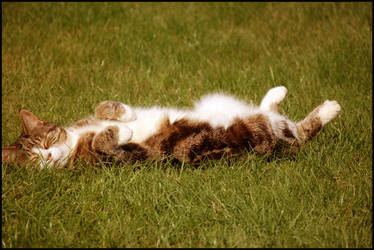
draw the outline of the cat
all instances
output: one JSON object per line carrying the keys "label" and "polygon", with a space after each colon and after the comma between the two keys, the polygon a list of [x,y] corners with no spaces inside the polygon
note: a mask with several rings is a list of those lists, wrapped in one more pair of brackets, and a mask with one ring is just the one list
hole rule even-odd
{"label": "cat", "polygon": [[27,110],[21,110],[20,115],[23,126],[23,132],[16,142],[9,146],[2,149],[2,161],[10,161],[23,162],[27,159],[38,162],[39,167],[52,166],[67,166],[74,167],[75,159],[84,159],[94,163],[103,159],[117,160],[128,163],[151,159],[160,161],[169,160],[176,162],[198,163],[205,158],[214,159],[235,157],[251,150],[259,154],[270,154],[278,147],[297,149],[312,138],[328,123],[340,114],[341,108],[338,102],[327,100],[316,108],[300,122],[293,122],[278,112],[279,105],[287,94],[287,90],[283,85],[270,89],[266,94],[258,107],[247,103],[232,96],[218,93],[209,94],[204,96],[196,103],[192,109],[180,109],[154,106],[149,108],[139,107],[132,107],[121,102],[109,101],[102,102],[96,107],[94,116],[83,119],[68,127],[64,127],[48,122],[44,122]]}

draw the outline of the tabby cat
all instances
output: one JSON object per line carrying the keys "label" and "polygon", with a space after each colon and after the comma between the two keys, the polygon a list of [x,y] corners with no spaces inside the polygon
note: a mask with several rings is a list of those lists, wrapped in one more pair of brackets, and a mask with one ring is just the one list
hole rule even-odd
{"label": "tabby cat", "polygon": [[252,150],[260,154],[270,153],[277,147],[298,148],[313,137],[329,122],[339,114],[341,107],[337,102],[327,100],[316,108],[304,119],[298,122],[291,121],[284,116],[278,113],[278,106],[285,97],[287,90],[283,85],[269,90],[262,100],[259,107],[246,103],[231,96],[215,93],[204,96],[196,103],[192,109],[178,109],[154,106],[149,108],[133,107],[119,102],[109,101],[102,102],[95,108],[95,115],[79,121],[68,127],[64,127],[48,122],[44,122],[27,110],[21,110],[20,115],[23,125],[23,132],[16,142],[9,146],[2,149],[2,161],[10,161],[23,162],[27,159],[38,163],[39,167],[50,166],[68,166],[73,167],[76,159],[84,159],[94,163],[104,158],[131,163],[151,159],[162,161],[169,160],[178,162],[199,163],[203,158],[216,159],[223,157],[233,157]]}

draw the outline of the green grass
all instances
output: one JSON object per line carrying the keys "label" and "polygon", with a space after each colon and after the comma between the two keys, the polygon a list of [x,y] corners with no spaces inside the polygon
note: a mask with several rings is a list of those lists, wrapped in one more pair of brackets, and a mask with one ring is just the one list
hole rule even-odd
{"label": "green grass", "polygon": [[342,114],[293,157],[250,157],[230,163],[224,160],[203,162],[197,169],[184,165],[179,167],[148,162],[131,166],[114,164],[98,170],[81,163],[73,170],[39,170],[2,164],[2,247],[368,247],[372,245],[372,3],[2,3],[2,146],[10,144],[19,136],[22,128],[18,113],[21,108],[28,109],[43,119],[66,125],[93,113],[94,107],[103,100],[117,100],[133,105],[149,106],[156,105],[189,106],[201,95],[213,91],[225,91],[248,101],[259,102],[269,88],[279,85],[285,85],[289,91],[279,110],[292,119],[299,120],[326,99],[336,100],[342,105]]}

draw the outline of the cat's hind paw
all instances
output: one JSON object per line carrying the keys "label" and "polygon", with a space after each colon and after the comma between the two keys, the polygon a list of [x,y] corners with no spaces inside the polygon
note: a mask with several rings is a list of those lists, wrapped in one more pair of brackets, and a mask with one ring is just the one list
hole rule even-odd
{"label": "cat's hind paw", "polygon": [[277,112],[279,104],[282,102],[285,97],[287,93],[287,88],[283,86],[279,86],[273,88],[268,91],[262,100],[260,105],[260,109],[264,110],[269,111]]}
{"label": "cat's hind paw", "polygon": [[267,96],[274,102],[279,104],[285,97],[287,93],[287,88],[283,86],[277,86],[279,87],[275,87],[269,90],[266,95]]}
{"label": "cat's hind paw", "polygon": [[337,101],[333,100],[334,101],[326,100],[321,106],[318,112],[318,115],[322,123],[322,127],[323,126],[332,120],[340,113],[341,109],[341,107]]}

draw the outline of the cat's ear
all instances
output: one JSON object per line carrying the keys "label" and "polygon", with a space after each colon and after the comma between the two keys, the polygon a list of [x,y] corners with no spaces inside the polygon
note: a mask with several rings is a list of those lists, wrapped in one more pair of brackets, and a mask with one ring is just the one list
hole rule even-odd
{"label": "cat's ear", "polygon": [[22,162],[26,160],[26,154],[15,146],[7,146],[9,147],[2,148],[2,162],[9,162],[13,161]]}
{"label": "cat's ear", "polygon": [[22,120],[23,126],[23,130],[24,134],[30,134],[37,128],[43,125],[43,121],[42,121],[37,117],[29,111],[27,110],[22,109],[20,112],[21,122]]}

